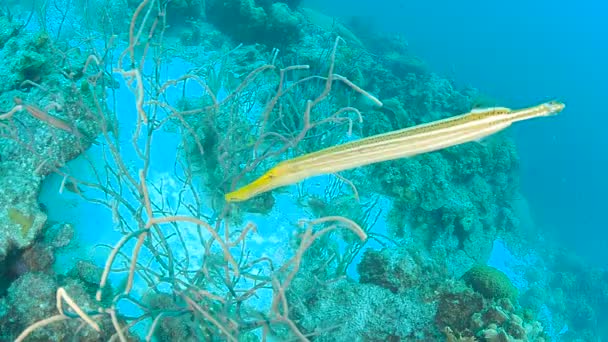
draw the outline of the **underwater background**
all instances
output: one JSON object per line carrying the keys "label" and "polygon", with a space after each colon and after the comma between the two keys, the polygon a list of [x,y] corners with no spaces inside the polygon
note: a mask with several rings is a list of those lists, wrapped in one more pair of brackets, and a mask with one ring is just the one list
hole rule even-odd
{"label": "underwater background", "polygon": [[[603,341],[608,339],[608,242],[605,219],[608,165],[605,98],[608,93],[608,6],[597,2],[513,1],[509,2],[257,0],[0,0],[0,341]],[[247,192],[285,174],[255,180],[282,162],[343,143],[492,107],[524,108],[555,100],[567,105],[558,115],[521,122],[484,139],[402,159],[386,161],[290,183],[239,202],[231,200],[230,194]]]}
{"label": "underwater background", "polygon": [[378,30],[403,33],[410,45],[434,70],[452,78],[459,84],[473,85],[510,106],[524,105],[540,98],[555,98],[566,101],[573,113],[559,117],[550,129],[538,127],[536,123],[513,128],[521,161],[521,187],[531,205],[536,222],[549,233],[555,233],[565,247],[574,248],[590,262],[605,266],[608,239],[601,235],[606,224],[602,214],[607,207],[602,195],[608,188],[608,181],[604,175],[607,169],[608,155],[597,152],[608,146],[608,138],[601,123],[608,110],[597,105],[608,91],[608,64],[592,62],[605,60],[608,56],[606,17],[606,5],[596,1],[565,2],[545,1],[516,1],[504,2],[466,1],[460,2],[438,1],[413,2],[401,1],[368,2],[334,1],[328,2],[311,0],[310,5],[326,10],[333,15],[359,16],[371,22]]}

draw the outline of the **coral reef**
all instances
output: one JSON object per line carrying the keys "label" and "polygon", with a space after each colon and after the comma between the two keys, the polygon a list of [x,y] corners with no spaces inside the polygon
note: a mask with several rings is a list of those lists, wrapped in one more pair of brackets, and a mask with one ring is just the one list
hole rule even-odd
{"label": "coral reef", "polygon": [[[53,316],[56,312],[56,291],[58,286],[64,286],[74,301],[85,310],[94,309],[96,304],[93,296],[85,292],[85,286],[77,280],[71,279],[65,279],[59,283],[51,274],[40,272],[28,272],[12,283],[8,290],[8,294],[0,300],[0,338],[12,340],[26,327],[40,320]],[[99,333],[88,327],[82,327],[78,321],[72,320],[64,320],[60,324],[62,328],[38,330],[30,336],[31,340],[36,341],[63,340],[72,336],[72,332],[81,329],[78,340],[85,341],[93,341],[106,340],[110,338],[109,330],[106,329]],[[111,326],[109,319],[102,323],[107,326]]]}
{"label": "coral reef", "polygon": [[[88,309],[95,307],[91,291],[85,293],[86,286],[76,278],[68,278],[55,274],[53,270],[56,250],[68,246],[73,239],[74,231],[70,225],[47,221],[45,209],[38,204],[38,197],[43,178],[77,156],[91,144],[98,128],[93,117],[93,92],[100,96],[101,87],[89,83],[82,71],[87,59],[74,49],[64,53],[59,51],[46,32],[33,33],[16,29],[24,27],[0,15],[0,73],[6,76],[0,86],[0,171],[1,177],[0,204],[0,290],[2,294],[0,316],[0,340],[12,340],[29,325],[56,313],[56,291],[59,286],[63,286],[70,291],[72,297]],[[63,340],[79,327],[79,322],[64,321],[64,329],[40,331],[31,336],[33,340]],[[86,340],[108,339],[106,335],[85,328],[81,336]]]}
{"label": "coral reef", "polygon": [[423,277],[421,267],[417,261],[413,258],[409,252],[403,249],[388,249],[386,248],[380,251],[370,249],[366,250],[360,262],[357,267],[360,278],[360,283],[367,283],[376,285],[389,290],[394,293],[401,293],[413,287],[420,287]]}
{"label": "coral reef", "polygon": [[432,320],[434,307],[431,303],[420,305],[422,299],[413,290],[397,295],[386,289],[374,285],[353,283],[346,281],[340,281],[312,290],[305,297],[293,299],[295,306],[295,317],[301,327],[315,336],[315,340],[322,341],[335,341],[336,335],[345,340],[358,340],[362,338],[366,340],[380,341],[406,339],[418,340],[431,337],[432,327],[428,325]]}
{"label": "coral reef", "polygon": [[[10,253],[0,264],[0,330],[0,340],[14,340],[27,326],[57,314],[56,293],[58,287],[64,287],[74,301],[84,310],[94,310],[100,303],[95,300],[95,293],[98,287],[101,269],[83,261],[78,261],[74,269],[64,275],[55,273],[55,269],[65,269],[68,265],[55,266],[55,256],[59,250],[71,247],[75,238],[71,225],[56,223],[44,225],[29,246],[18,249],[13,248]],[[111,335],[107,328],[99,333],[87,327],[83,327],[77,320],[63,320],[51,329],[37,330],[29,339],[35,341],[63,340],[73,335],[73,331],[80,329],[79,339],[85,341],[107,340]],[[108,319],[101,322],[102,326],[109,327],[113,324]],[[107,291],[112,291],[111,285]]]}
{"label": "coral reef", "polygon": [[11,20],[9,16],[0,13],[0,48],[1,50],[4,46],[11,38],[16,36],[19,32],[20,25],[16,22]]}
{"label": "coral reef", "polygon": [[453,147],[441,152],[401,161],[391,162],[373,167],[383,189],[396,198],[392,211],[393,231],[396,237],[414,236],[418,241],[430,244],[445,232],[457,240],[457,248],[463,250],[473,259],[482,262],[488,257],[492,242],[502,232],[512,231],[517,227],[518,221],[509,204],[515,189],[513,182],[517,159],[513,144],[497,141],[484,146],[473,144]]}
{"label": "coral reef", "polygon": [[[270,46],[283,46],[297,41],[301,35],[300,28],[303,22],[303,17],[284,2],[276,1],[242,0],[219,1],[213,0],[207,2],[207,16],[210,22],[239,41],[250,43],[264,43]],[[291,1],[292,7],[298,3]]]}
{"label": "coral reef", "polygon": [[443,291],[439,299],[435,319],[438,328],[443,331],[448,341],[464,341],[468,340],[483,341],[550,341],[541,323],[524,315],[524,311],[516,308],[507,298],[496,301],[488,301],[480,294],[467,289],[462,289],[457,286],[451,289]]}
{"label": "coral reef", "polygon": [[[386,132],[466,112],[481,102],[492,102],[474,89],[457,87],[453,82],[435,73],[411,51],[403,37],[373,33],[365,24],[342,21],[300,6],[300,0],[178,0],[156,7],[132,22],[144,33],[130,52],[139,57],[142,50],[153,54],[159,75],[173,56],[185,57],[195,68],[187,75],[205,88],[195,93],[186,91],[186,78],[164,85],[157,74],[145,80],[145,103],[155,115],[145,136],[133,136],[133,145],[150,137],[157,128],[182,129],[185,174],[177,206],[210,223],[196,225],[197,252],[191,253],[180,222],[168,222],[170,233],[145,220],[180,213],[170,201],[150,204],[143,185],[160,192],[152,181],[112,163],[118,184],[106,203],[121,226],[154,233],[130,236],[140,238],[142,254],[152,254],[149,264],[132,259],[132,271],[148,285],[141,298],[121,296],[127,284],[101,286],[101,300],[94,299],[103,271],[89,260],[78,260],[55,274],[56,252],[70,246],[77,235],[70,224],[49,221],[36,199],[42,180],[90,147],[102,126],[107,134],[115,134],[116,119],[105,112],[106,92],[118,86],[106,71],[69,42],[59,48],[50,32],[29,33],[8,17],[0,14],[0,74],[8,76],[0,86],[0,113],[13,113],[0,119],[0,276],[0,339],[14,339],[27,325],[56,314],[55,289],[63,286],[86,312],[99,313],[100,334],[78,320],[67,319],[52,329],[41,329],[29,336],[34,340],[65,340],[78,331],[79,340],[108,340],[113,327],[107,309],[121,299],[130,300],[158,324],[150,334],[159,340],[231,339],[257,341],[256,329],[283,340],[300,338],[296,331],[316,341],[355,340],[548,341],[539,313],[546,306],[571,329],[565,336],[591,340],[608,316],[607,275],[554,254],[550,271],[529,272],[530,288],[521,296],[504,273],[485,265],[495,238],[517,233],[518,221],[511,203],[517,194],[519,161],[514,143],[504,135],[419,156],[375,165],[344,173],[339,180],[348,180],[363,196],[332,183],[323,195],[307,193],[307,185],[298,186],[297,204],[314,218],[346,215],[370,237],[364,244],[352,233],[327,233],[297,255],[297,262],[280,265],[265,254],[254,260],[244,242],[259,243],[244,228],[228,232],[228,227],[243,222],[247,212],[260,216],[275,212],[279,190],[240,205],[227,207],[221,197],[227,189],[277,161],[351,139]],[[112,39],[127,41],[131,14],[142,2],[130,0],[123,4],[90,1],[87,17],[100,32],[119,32]],[[323,81],[330,69],[384,100],[381,108],[340,82],[334,82],[331,93],[307,113],[307,104],[326,88]],[[302,113],[309,115],[311,122],[322,120],[346,107],[358,107],[361,120],[346,119],[306,132],[309,138],[293,144],[290,140],[304,129]],[[385,196],[391,204],[388,232],[378,234],[367,198]],[[260,290],[274,290],[270,312],[252,310],[247,304]],[[174,108],[164,90],[179,84],[181,95]],[[79,186],[67,176],[62,190],[79,192]],[[121,216],[132,198],[136,199],[132,217]],[[295,232],[291,248],[303,245],[302,231]],[[137,321],[117,310],[119,325]],[[250,161],[264,153],[273,155],[248,169]],[[186,204],[186,191],[193,191],[197,200]],[[262,138],[266,132],[286,148]],[[205,261],[201,264],[189,263],[194,254]],[[202,227],[224,236],[205,236]],[[173,253],[175,239],[185,251]],[[358,279],[346,272],[356,266]],[[130,257],[120,248],[117,259]],[[282,86],[292,91],[282,98]],[[203,178],[204,190],[199,189],[198,177]],[[287,277],[292,282],[288,288],[282,287]],[[217,242],[225,255],[216,254]],[[325,221],[320,230],[331,226]]]}
{"label": "coral reef", "polygon": [[[590,267],[581,259],[567,250],[553,250],[547,249],[547,259],[529,267],[528,278],[532,280],[529,288],[522,294],[521,302],[530,308],[534,314],[545,319],[553,325],[554,334],[562,330],[562,338],[570,340],[595,340],[598,336],[603,337],[608,336],[608,330],[604,324],[608,318],[608,271],[602,268]],[[551,317],[547,317],[547,310],[551,313]]]}
{"label": "coral reef", "polygon": [[21,250],[30,246],[35,238],[41,231],[46,221],[46,215],[38,208],[37,199],[40,178],[33,175],[24,174],[19,168],[15,168],[15,164],[7,161],[0,161],[0,172],[2,175],[2,185],[0,188],[0,263],[2,263],[7,256],[17,250]]}
{"label": "coral reef", "polygon": [[[0,73],[8,76],[0,85],[0,112],[7,113],[21,105],[22,109],[0,121],[0,172],[3,176],[0,198],[0,262],[13,249],[20,250],[29,246],[45,224],[46,216],[37,203],[37,196],[42,178],[77,156],[91,144],[92,140],[87,138],[95,135],[96,126],[92,119],[92,91],[99,91],[100,87],[89,86],[90,92],[79,92],[75,82],[88,84],[81,71],[87,59],[75,52],[63,55],[57,51],[47,34],[43,32],[33,34],[11,30],[11,34],[2,37],[4,43],[0,52]],[[66,132],[64,124],[74,127],[75,132]],[[4,26],[10,25],[5,23],[6,17],[0,16]]]}

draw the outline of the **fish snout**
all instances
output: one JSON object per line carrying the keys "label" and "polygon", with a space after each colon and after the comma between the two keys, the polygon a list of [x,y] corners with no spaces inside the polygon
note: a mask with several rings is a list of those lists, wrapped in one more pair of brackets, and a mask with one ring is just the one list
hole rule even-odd
{"label": "fish snout", "polygon": [[547,115],[554,115],[560,112],[565,108],[565,104],[561,102],[557,101],[551,101],[544,104],[545,109],[546,107]]}

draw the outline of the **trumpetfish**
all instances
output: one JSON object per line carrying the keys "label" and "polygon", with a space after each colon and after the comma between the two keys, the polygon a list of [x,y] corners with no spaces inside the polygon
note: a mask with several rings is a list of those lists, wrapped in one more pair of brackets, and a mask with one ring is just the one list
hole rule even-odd
{"label": "trumpetfish", "polygon": [[334,146],[281,162],[254,181],[225,195],[226,201],[231,202],[243,201],[276,188],[292,184],[314,176],[333,173],[375,163],[418,155],[469,142],[476,141],[505,129],[515,122],[557,114],[563,110],[565,106],[562,102],[550,101],[536,106],[514,110],[504,107],[496,107],[473,110],[467,113],[357,140]]}

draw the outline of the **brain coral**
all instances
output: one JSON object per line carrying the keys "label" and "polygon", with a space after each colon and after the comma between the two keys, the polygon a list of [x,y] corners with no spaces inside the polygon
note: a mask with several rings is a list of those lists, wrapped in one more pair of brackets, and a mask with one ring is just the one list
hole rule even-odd
{"label": "brain coral", "polygon": [[486,298],[493,299],[507,298],[513,301],[517,298],[518,294],[517,288],[512,283],[505,273],[495,268],[484,265],[478,265],[473,267],[462,276],[463,280],[477,292],[481,294]]}

